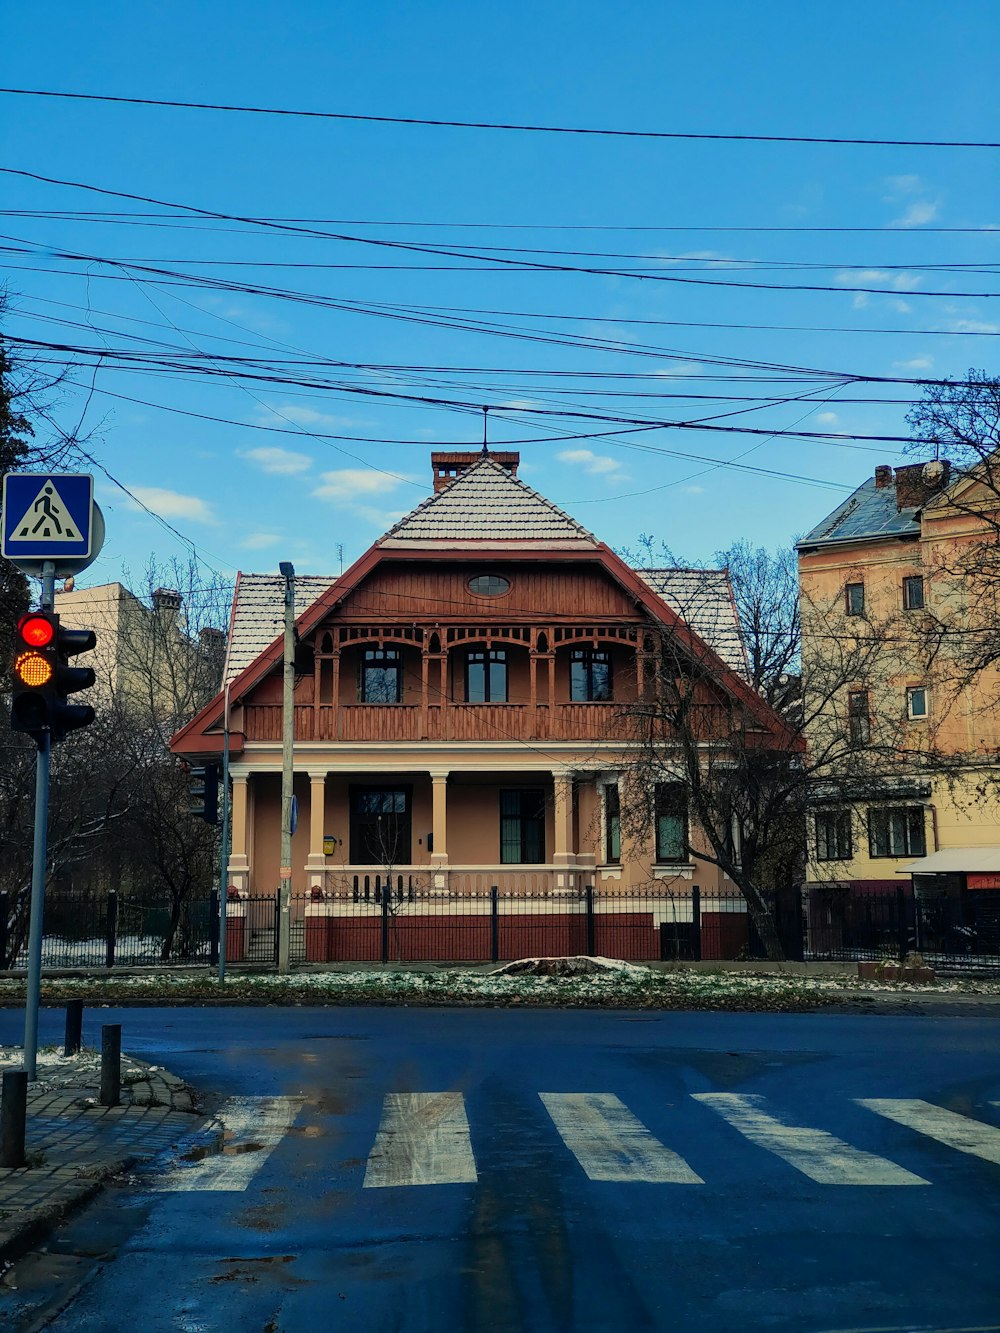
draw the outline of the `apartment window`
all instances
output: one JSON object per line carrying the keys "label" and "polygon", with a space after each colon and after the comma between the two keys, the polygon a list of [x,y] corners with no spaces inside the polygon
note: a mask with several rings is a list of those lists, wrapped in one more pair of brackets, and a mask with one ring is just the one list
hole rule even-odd
{"label": "apartment window", "polygon": [[360,698],[362,703],[385,704],[400,703],[402,696],[402,668],[400,651],[396,649],[366,649],[362,661],[360,685]]}
{"label": "apartment window", "polygon": [[923,720],[928,717],[929,711],[928,691],[925,687],[924,686],[906,688],[906,700],[907,716],[909,720]]}
{"label": "apartment window", "polygon": [[353,787],[350,791],[350,863],[356,865],[385,867],[411,863],[411,847],[410,788],[371,788]]}
{"label": "apartment window", "polygon": [[604,788],[605,814],[605,862],[609,864],[616,864],[620,862],[621,856],[620,817],[620,806],[619,789],[617,785],[609,785]]}
{"label": "apartment window", "polygon": [[656,786],[656,863],[687,861],[688,856],[688,829],[687,792],[683,783],[663,783]]}
{"label": "apartment window", "polygon": [[465,660],[465,701],[469,703],[507,703],[508,697],[507,652],[503,650],[472,649],[467,652]]}
{"label": "apartment window", "polygon": [[586,702],[610,701],[612,697],[612,672],[610,652],[606,650],[588,649],[576,649],[571,653],[570,672],[570,697],[571,701]]}
{"label": "apartment window", "polygon": [[852,858],[851,814],[849,810],[818,811],[815,816],[816,855],[817,861],[848,860]]}
{"label": "apartment window", "polygon": [[846,614],[850,616],[860,616],[864,614],[865,604],[865,589],[863,581],[845,584],[845,592]]}
{"label": "apartment window", "polygon": [[924,856],[926,850],[924,830],[924,811],[920,806],[869,810],[869,850],[872,857]]}
{"label": "apartment window", "polygon": [[924,593],[923,576],[905,576],[902,581],[903,605],[903,610],[919,610],[924,608]]}
{"label": "apartment window", "polygon": [[500,860],[502,864],[544,863],[544,792],[538,789],[500,790]]}
{"label": "apartment window", "polygon": [[867,690],[856,690],[848,692],[848,730],[849,738],[852,744],[861,745],[867,744],[870,739],[870,719],[868,695]]}

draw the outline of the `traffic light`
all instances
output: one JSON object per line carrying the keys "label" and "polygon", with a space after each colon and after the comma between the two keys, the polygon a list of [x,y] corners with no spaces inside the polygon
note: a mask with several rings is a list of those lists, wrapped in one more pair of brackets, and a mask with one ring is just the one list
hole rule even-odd
{"label": "traffic light", "polygon": [[192,805],[189,812],[212,826],[218,823],[218,799],[219,769],[218,765],[208,764],[203,766],[190,768],[189,775],[195,784],[191,790]]}
{"label": "traffic light", "polygon": [[52,742],[63,739],[71,731],[88,725],[94,721],[95,714],[92,706],[68,703],[67,696],[94,685],[96,678],[93,668],[69,666],[69,658],[96,647],[96,636],[94,631],[63,629],[55,612],[35,611],[22,616],[17,625],[12,678],[11,730],[26,732],[39,742],[46,733]]}

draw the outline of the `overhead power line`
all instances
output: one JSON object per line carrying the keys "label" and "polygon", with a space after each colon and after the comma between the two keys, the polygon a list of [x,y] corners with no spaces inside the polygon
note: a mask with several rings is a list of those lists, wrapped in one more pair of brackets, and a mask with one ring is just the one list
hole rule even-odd
{"label": "overhead power line", "polygon": [[749,142],[844,146],[999,149],[1000,142],[969,140],[930,140],[866,137],[651,130],[622,128],[549,125],[541,124],[395,116],[236,104],[225,104],[169,99],[130,97],[47,89],[0,88],[0,94],[114,104],[349,122],[490,131],[673,141]]}

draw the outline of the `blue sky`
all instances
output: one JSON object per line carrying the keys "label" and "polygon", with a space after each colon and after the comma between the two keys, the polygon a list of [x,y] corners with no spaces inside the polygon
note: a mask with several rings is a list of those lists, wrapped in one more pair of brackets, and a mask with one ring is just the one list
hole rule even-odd
{"label": "blue sky", "polygon": [[[846,383],[852,373],[904,380],[998,366],[1000,218],[998,153],[983,150],[640,140],[309,120],[0,96],[0,166],[247,218],[311,219],[351,241],[210,219],[11,175],[0,176],[10,336],[107,350],[105,359],[42,351],[74,365],[54,411],[66,429],[84,417],[109,534],[103,554],[81,582],[99,583],[195,548],[209,571],[268,570],[289,558],[301,573],[337,572],[429,491],[431,448],[479,445],[485,404],[494,446],[521,439],[522,476],[615,547],[646,533],[696,562],[739,538],[774,547],[809,529],[882,462],[899,462],[899,445],[858,441],[854,435],[901,435],[914,385]],[[994,68],[1000,17],[995,3],[784,4],[536,5],[188,3],[106,4],[95,10],[65,3],[5,15],[5,84],[32,88],[411,117],[704,132],[968,140],[994,139],[1000,105]],[[764,435],[660,427],[628,433],[637,420],[686,424],[704,418]],[[488,262],[362,243],[374,240],[474,251]],[[499,259],[617,270],[606,273],[525,270]],[[767,433],[795,429],[836,435],[825,442]],[[66,211],[108,210],[108,221],[66,216]],[[281,290],[270,296],[234,289],[249,283]],[[116,483],[177,529],[175,537]]]}

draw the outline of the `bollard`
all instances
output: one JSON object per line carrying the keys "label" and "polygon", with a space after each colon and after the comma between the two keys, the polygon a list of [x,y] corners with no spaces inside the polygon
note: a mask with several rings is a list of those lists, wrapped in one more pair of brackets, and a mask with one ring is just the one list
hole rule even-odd
{"label": "bollard", "polygon": [[26,1070],[8,1071],[3,1072],[0,1100],[0,1168],[22,1168],[25,1164],[26,1101],[28,1077]]}
{"label": "bollard", "polygon": [[82,1041],[82,1031],[83,1001],[78,999],[67,1002],[66,1011],[64,1054],[67,1058],[80,1052]]}
{"label": "bollard", "polygon": [[121,1025],[103,1025],[102,1030],[100,1098],[100,1106],[113,1107],[120,1105],[121,1071]]}

